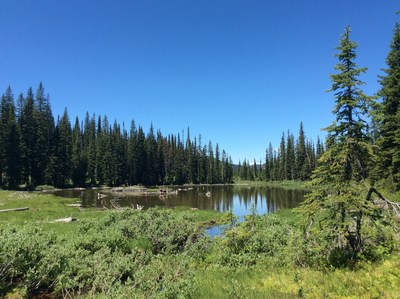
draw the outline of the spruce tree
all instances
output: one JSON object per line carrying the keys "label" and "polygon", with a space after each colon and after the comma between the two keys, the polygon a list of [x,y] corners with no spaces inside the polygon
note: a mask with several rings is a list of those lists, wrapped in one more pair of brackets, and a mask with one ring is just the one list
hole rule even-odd
{"label": "spruce tree", "polygon": [[34,151],[36,144],[36,136],[35,138],[36,127],[34,113],[34,97],[32,89],[33,88],[29,88],[23,105],[19,122],[20,123],[21,141],[21,161],[23,170],[23,174],[22,181],[28,187],[33,185],[32,179],[34,166],[33,165],[35,160]]}
{"label": "spruce tree", "polygon": [[112,131],[111,129],[110,143],[111,149],[110,148],[111,156],[111,174],[110,178],[111,178],[109,185],[112,186],[119,186],[125,184],[127,180],[126,171],[126,164],[127,159],[126,146],[125,129],[120,127],[120,126],[115,120]]}
{"label": "spruce tree", "polygon": [[185,171],[185,175],[187,179],[188,182],[193,183],[194,181],[194,154],[191,141],[190,138],[190,131],[188,127],[187,131],[187,135],[185,149],[185,167],[184,165]]}
{"label": "spruce tree", "polygon": [[281,181],[286,180],[287,178],[286,158],[286,142],[285,135],[283,132],[282,135],[279,150],[277,158],[278,159],[277,163],[278,163],[278,175],[277,179]]}
{"label": "spruce tree", "polygon": [[137,183],[142,184],[144,184],[146,180],[145,178],[146,174],[146,163],[147,159],[146,154],[146,147],[145,140],[146,138],[143,130],[141,126],[139,126],[137,136],[137,141],[136,146],[135,157],[134,159],[137,163],[136,167],[137,175]]}
{"label": "spruce tree", "polygon": [[72,132],[72,148],[71,153],[71,175],[72,181],[74,186],[78,186],[81,187],[85,186],[86,181],[87,167],[87,157],[84,151],[84,140],[83,133],[81,130],[78,117],[76,117],[74,126]]}
{"label": "spruce tree", "polygon": [[155,185],[159,183],[158,178],[158,171],[157,142],[156,137],[154,133],[153,125],[151,123],[151,126],[148,135],[147,135],[145,144],[146,150],[146,162],[145,179],[144,183],[147,185]]}
{"label": "spruce tree", "polygon": [[307,168],[306,159],[307,161],[306,152],[306,144],[305,135],[303,127],[303,123],[301,122],[300,124],[299,135],[296,147],[296,166],[298,178],[299,180],[303,181],[309,178],[310,174]]}
{"label": "spruce tree", "polygon": [[102,121],[102,119],[100,115],[98,117],[96,131],[96,182],[101,185],[104,184],[103,163],[102,164],[103,159],[103,155],[105,148],[105,144],[103,136]]}
{"label": "spruce tree", "polygon": [[210,184],[214,183],[215,173],[215,160],[213,147],[211,141],[209,141],[208,146],[208,154],[207,179],[207,183]]}
{"label": "spruce tree", "polygon": [[45,174],[48,173],[47,168],[50,156],[51,146],[51,140],[54,128],[54,119],[51,110],[48,96],[45,95],[43,84],[40,83],[36,93],[34,105],[34,121],[35,125],[34,130],[30,133],[34,134],[36,140],[34,144],[33,153],[34,160],[32,164],[32,181],[35,186],[46,183],[45,180]]}
{"label": "spruce tree", "polygon": [[134,120],[132,120],[131,123],[129,137],[127,153],[127,160],[128,166],[127,164],[128,178],[128,184],[132,185],[137,184],[137,156],[136,152],[137,148],[136,141],[137,143],[137,133],[136,126]]}
{"label": "spruce tree", "polygon": [[62,116],[58,121],[55,130],[55,135],[53,141],[53,152],[51,155],[52,160],[48,164],[48,171],[50,175],[50,179],[52,184],[57,187],[65,187],[69,182],[71,178],[71,173],[73,165],[72,158],[72,130],[67,110],[66,107]]}
{"label": "spruce tree", "polygon": [[220,151],[218,143],[216,144],[215,153],[215,167],[214,178],[213,182],[216,183],[221,183],[221,162]]}
{"label": "spruce tree", "polygon": [[384,177],[389,178],[392,183],[395,190],[400,190],[400,24],[396,24],[392,41],[390,47],[390,51],[386,59],[387,69],[383,69],[386,74],[380,78],[381,89],[378,94],[382,99],[380,113],[381,119],[378,119],[380,132],[380,137],[378,143],[380,150],[379,160],[381,173]]}
{"label": "spruce tree", "polygon": [[21,163],[20,162],[21,157],[20,148],[20,137],[15,110],[15,106],[14,99],[11,87],[8,87],[5,94],[2,97],[0,111],[0,144],[1,142],[0,151],[0,184],[10,189],[15,189],[18,187],[20,180]]}
{"label": "spruce tree", "polygon": [[[358,68],[355,62],[357,44],[350,40],[350,29],[349,26],[341,37],[337,57],[339,61],[335,68],[339,73],[331,75],[332,86],[331,90],[334,94],[336,104],[333,113],[337,119],[326,129],[330,135],[328,149],[320,158],[318,167],[314,173],[311,183],[312,190],[302,207],[309,217],[309,221],[307,233],[310,244],[318,244],[309,249],[326,256],[333,265],[341,265],[351,260],[356,260],[360,254],[366,254],[375,248],[375,244],[385,239],[383,226],[379,221],[379,214],[371,202],[366,200],[368,189],[364,187],[367,183],[368,166],[372,159],[371,152],[371,146],[367,141],[367,126],[366,122],[372,98],[365,95],[360,87],[364,83],[358,78],[367,68]],[[376,239],[377,235],[381,235],[382,239]]]}
{"label": "spruce tree", "polygon": [[285,173],[287,174],[287,178],[285,179],[291,180],[295,180],[297,177],[296,165],[295,148],[295,143],[293,134],[291,134],[289,130],[287,134],[286,154],[285,152],[286,157],[286,161],[285,168],[286,168]]}
{"label": "spruce tree", "polygon": [[164,137],[162,135],[160,130],[158,130],[157,133],[157,152],[158,170],[157,168],[158,182],[160,183],[164,183],[166,178],[166,174],[165,167],[166,169],[165,163],[166,165],[165,159],[166,145],[166,141]]}

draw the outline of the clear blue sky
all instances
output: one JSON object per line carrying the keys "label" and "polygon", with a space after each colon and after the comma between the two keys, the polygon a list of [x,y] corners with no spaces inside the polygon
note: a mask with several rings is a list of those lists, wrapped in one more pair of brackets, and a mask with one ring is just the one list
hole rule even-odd
{"label": "clear blue sky", "polygon": [[35,90],[41,80],[50,98],[55,118],[67,107],[72,123],[77,115],[81,120],[86,112],[107,115],[110,121],[116,119],[128,127],[132,118],[147,131],[151,123],[165,135],[180,133],[189,126],[192,137],[202,134],[203,142],[210,140],[226,150],[236,163],[240,159],[264,159],[269,141],[277,148],[282,132],[289,129],[297,136],[300,122],[303,121],[306,135],[315,141],[320,129],[330,124],[333,119],[331,112],[334,101],[332,94],[324,92],[331,87],[329,76],[337,62],[334,56],[340,35],[348,24],[353,28],[352,39],[358,42],[358,64],[370,68],[362,79],[367,83],[363,91],[372,94],[378,90],[377,75],[382,73],[394,26],[400,17],[394,13],[400,9],[400,2],[393,0],[311,0],[255,1],[217,0],[207,1],[159,0],[128,1],[80,0],[59,1],[49,0],[24,1],[20,0],[0,0],[0,94],[11,84],[15,97],[32,86]]}

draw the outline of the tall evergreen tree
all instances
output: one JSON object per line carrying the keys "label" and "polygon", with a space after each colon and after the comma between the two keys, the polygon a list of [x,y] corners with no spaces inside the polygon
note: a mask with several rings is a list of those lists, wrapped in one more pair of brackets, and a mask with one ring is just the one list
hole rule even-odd
{"label": "tall evergreen tree", "polygon": [[137,159],[136,161],[137,156],[136,152],[137,133],[136,126],[134,120],[132,120],[131,123],[129,136],[127,154],[127,160],[128,166],[127,164],[128,174],[128,184],[132,185],[137,184]]}
{"label": "tall evergreen tree", "polygon": [[82,130],[81,130],[78,117],[76,117],[74,126],[72,132],[72,138],[71,161],[71,175],[72,181],[74,186],[78,186],[82,187],[85,186],[86,181],[87,167],[88,163],[87,162],[87,155],[85,155],[84,142],[84,138]]}
{"label": "tall evergreen tree", "polygon": [[[319,249],[335,261],[358,258],[358,254],[363,253],[369,242],[375,242],[373,234],[382,233],[379,229],[379,222],[370,220],[376,215],[370,211],[375,210],[371,203],[366,201],[368,190],[363,190],[361,183],[367,178],[368,166],[371,160],[371,147],[367,141],[366,126],[366,120],[369,106],[372,102],[372,98],[365,95],[359,87],[363,84],[358,77],[365,72],[367,68],[357,68],[355,61],[357,44],[350,40],[350,27],[346,29],[340,40],[337,57],[340,61],[335,68],[339,73],[331,75],[332,87],[330,91],[334,92],[336,106],[333,111],[336,117],[336,121],[326,129],[330,134],[329,147],[320,159],[320,164],[314,173],[312,183],[312,192],[308,195],[303,208],[308,213],[310,220],[308,231],[315,241],[319,242]],[[373,232],[372,235],[366,236],[364,234]]]}
{"label": "tall evergreen tree", "polygon": [[18,187],[20,180],[21,163],[20,162],[21,155],[20,150],[20,137],[15,110],[15,106],[14,99],[11,87],[8,87],[5,94],[1,98],[0,117],[0,184],[10,189],[14,189]]}
{"label": "tall evergreen tree", "polygon": [[220,151],[218,143],[216,144],[215,153],[215,166],[214,177],[213,182],[216,183],[221,183],[221,160]]}
{"label": "tall evergreen tree", "polygon": [[51,156],[54,157],[51,164],[49,162],[49,167],[51,171],[52,184],[57,187],[65,187],[69,182],[71,178],[72,164],[73,166],[72,157],[72,131],[67,109],[65,109],[61,119],[58,120],[54,139],[54,147],[53,152]]}
{"label": "tall evergreen tree", "polygon": [[392,41],[390,47],[390,51],[386,59],[387,69],[383,69],[386,74],[380,78],[381,89],[379,95],[382,99],[380,119],[378,119],[380,132],[380,137],[378,141],[380,148],[380,163],[381,175],[390,179],[393,183],[394,189],[400,190],[400,24],[396,24]]}
{"label": "tall evergreen tree", "polygon": [[194,181],[194,153],[190,137],[190,131],[188,127],[187,131],[187,135],[185,149],[185,175],[187,179],[187,181],[193,183]]}
{"label": "tall evergreen tree", "polygon": [[286,154],[285,152],[286,157],[286,161],[285,168],[286,168],[285,172],[287,175],[287,179],[291,180],[295,180],[297,177],[296,165],[295,146],[294,136],[288,131],[287,136],[288,134],[286,148]]}
{"label": "tall evergreen tree", "polygon": [[35,159],[35,155],[34,150],[36,147],[36,127],[34,113],[34,97],[33,93],[32,88],[29,88],[23,105],[19,122],[20,122],[21,142],[21,160],[22,164],[23,172],[22,182],[28,186],[28,187],[33,185],[32,179],[34,174],[33,173]]}
{"label": "tall evergreen tree", "polygon": [[32,181],[35,186],[45,183],[45,176],[49,160],[51,148],[51,140],[54,128],[54,119],[52,114],[48,97],[45,96],[43,84],[40,83],[36,93],[34,105],[34,121],[35,125],[33,133],[35,137],[35,145],[33,152],[34,160],[32,164]]}
{"label": "tall evergreen tree", "polygon": [[215,162],[213,146],[210,140],[208,146],[208,151],[207,176],[207,183],[210,184],[214,183],[215,173]]}
{"label": "tall evergreen tree", "polygon": [[278,155],[278,159],[277,164],[278,162],[278,180],[285,180],[287,179],[286,156],[286,142],[285,135],[283,132],[282,135],[279,150]]}
{"label": "tall evergreen tree", "polygon": [[147,159],[146,152],[145,138],[146,138],[143,130],[141,126],[139,126],[137,136],[136,150],[135,153],[136,157],[133,159],[137,162],[136,166],[137,176],[137,183],[141,184],[145,183],[145,179],[146,163]]}
{"label": "tall evergreen tree", "polygon": [[300,125],[298,141],[296,147],[296,166],[298,177],[299,179],[303,181],[307,179],[310,175],[306,162],[307,159],[306,154],[306,144],[305,135],[303,127],[303,123],[301,121]]}
{"label": "tall evergreen tree", "polygon": [[110,179],[108,185],[113,186],[119,186],[125,184],[127,180],[126,177],[126,160],[127,162],[126,155],[127,157],[126,148],[126,142],[124,129],[123,127],[122,132],[119,124],[115,121],[112,129],[110,132],[110,145],[111,161],[110,165],[111,169]]}
{"label": "tall evergreen tree", "polygon": [[166,178],[166,173],[165,168],[166,170],[165,160],[166,142],[165,138],[162,135],[160,130],[158,130],[157,133],[157,150],[158,170],[157,169],[158,177],[158,182],[160,183],[164,183]]}
{"label": "tall evergreen tree", "polygon": [[157,146],[157,142],[156,137],[154,133],[153,125],[151,123],[151,126],[145,142],[146,151],[146,155],[147,161],[146,159],[145,179],[144,183],[147,185],[155,185],[159,183],[158,178],[158,165]]}
{"label": "tall evergreen tree", "polygon": [[94,114],[89,120],[89,113],[86,113],[84,127],[84,134],[83,138],[84,140],[83,144],[84,148],[84,153],[87,166],[87,177],[91,185],[96,185],[96,159],[97,155],[96,144],[96,120]]}

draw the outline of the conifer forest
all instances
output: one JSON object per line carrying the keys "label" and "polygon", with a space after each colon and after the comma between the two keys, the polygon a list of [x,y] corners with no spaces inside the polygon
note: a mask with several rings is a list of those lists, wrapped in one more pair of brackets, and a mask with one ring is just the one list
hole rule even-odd
{"label": "conifer forest", "polygon": [[110,125],[107,116],[100,117],[91,116],[87,113],[83,123],[76,117],[72,127],[67,110],[55,120],[52,114],[49,97],[45,93],[42,83],[40,83],[35,95],[30,87],[25,97],[23,93],[15,100],[10,86],[3,94],[1,104],[1,163],[0,169],[1,185],[8,189],[16,189],[20,185],[30,188],[40,185],[51,185],[57,187],[75,186],[79,187],[103,185],[114,186],[143,184],[148,186],[168,184],[203,183],[211,184],[220,183],[230,183],[234,180],[232,162],[227,153],[219,148],[218,144],[214,147],[211,142],[203,145],[200,137],[192,139],[188,128],[187,136],[173,135],[163,136],[160,131],[155,132],[152,126],[146,134],[140,126],[136,127],[135,122],[131,122],[129,131],[116,121]]}

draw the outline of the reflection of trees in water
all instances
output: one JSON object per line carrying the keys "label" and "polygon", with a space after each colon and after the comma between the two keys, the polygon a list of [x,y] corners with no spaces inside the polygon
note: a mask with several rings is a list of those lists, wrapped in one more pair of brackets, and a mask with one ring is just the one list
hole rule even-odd
{"label": "reflection of trees in water", "polygon": [[[157,206],[173,207],[180,206],[188,206],[194,208],[219,211],[224,212],[237,207],[243,207],[249,211],[253,203],[258,213],[268,213],[276,211],[283,208],[292,208],[297,206],[303,199],[304,195],[304,191],[300,190],[293,190],[277,188],[238,186],[201,186],[192,188],[184,189],[176,195],[163,198],[156,196],[121,196],[119,203],[122,207],[134,204],[138,204],[147,208]],[[84,206],[101,206],[97,197],[98,190],[87,190],[83,191],[71,190],[64,190],[60,192],[54,192],[63,197],[80,197]],[[111,197],[106,197],[103,202],[108,203]],[[210,197],[205,196],[207,192],[211,193]]]}
{"label": "reflection of trees in water", "polygon": [[303,200],[304,196],[304,191],[300,190],[278,188],[256,187],[240,187],[235,189],[235,195],[237,196],[239,203],[244,205],[247,210],[250,209],[251,205],[254,204],[256,208],[262,211],[266,211],[268,213],[276,211],[283,208],[292,208],[297,206]]}

